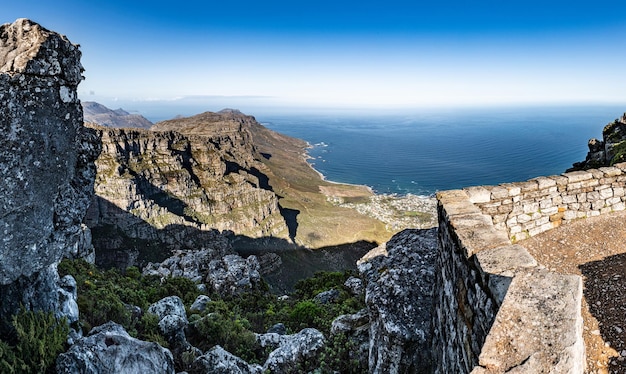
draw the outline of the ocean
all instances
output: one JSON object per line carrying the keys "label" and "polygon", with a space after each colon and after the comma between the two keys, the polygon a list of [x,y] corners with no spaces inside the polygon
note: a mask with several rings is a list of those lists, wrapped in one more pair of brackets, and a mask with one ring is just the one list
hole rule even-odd
{"label": "ocean", "polygon": [[430,195],[440,190],[454,189],[475,185],[493,185],[501,183],[527,180],[539,176],[561,174],[575,162],[584,160],[587,152],[587,140],[593,137],[601,138],[603,126],[621,115],[626,108],[615,106],[583,106],[577,107],[529,107],[438,110],[361,115],[355,113],[267,115],[257,116],[257,120],[272,130],[308,141],[313,146],[309,151],[312,165],[329,180],[370,186],[376,193]]}

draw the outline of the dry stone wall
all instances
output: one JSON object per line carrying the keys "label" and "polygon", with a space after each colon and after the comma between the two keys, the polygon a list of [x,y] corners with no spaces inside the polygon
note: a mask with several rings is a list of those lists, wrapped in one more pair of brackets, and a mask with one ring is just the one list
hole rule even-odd
{"label": "dry stone wall", "polygon": [[[515,209],[520,212],[543,209],[566,217],[565,210],[559,211],[559,204],[550,210],[542,191],[548,195],[559,191],[559,186],[553,178],[554,183],[539,179],[530,182],[492,187],[474,187],[463,190],[444,191],[437,194],[439,215],[439,249],[438,270],[435,281],[434,307],[432,315],[433,369],[434,373],[536,373],[540,372],[563,373],[582,373],[584,369],[585,353],[582,331],[581,303],[582,299],[582,282],[580,276],[551,273],[539,265],[523,246],[512,243],[503,225],[507,219],[494,223],[494,217],[484,212],[489,209],[501,215],[507,214],[496,209],[504,205],[511,205],[511,213]],[[584,189],[583,182],[589,180],[586,175],[579,173],[563,176]],[[490,199],[494,192],[498,196],[500,205]],[[539,187],[540,180],[546,185],[544,189]],[[502,204],[510,199],[511,204]],[[536,228],[544,224],[535,223]],[[567,185],[561,190],[567,192]]]}
{"label": "dry stone wall", "polygon": [[609,167],[571,172],[553,176],[541,177],[524,182],[502,184],[497,186],[486,186],[470,187],[465,189],[472,203],[479,207],[483,213],[491,217],[496,229],[507,233],[510,239],[514,241],[522,240],[579,218],[584,218],[626,209],[626,162]]}

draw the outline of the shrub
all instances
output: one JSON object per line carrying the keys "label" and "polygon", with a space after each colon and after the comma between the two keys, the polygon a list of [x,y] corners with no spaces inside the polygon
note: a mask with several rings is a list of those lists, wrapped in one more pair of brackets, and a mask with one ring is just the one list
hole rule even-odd
{"label": "shrub", "polygon": [[4,341],[0,340],[0,369],[2,373],[43,373],[51,369],[58,355],[65,350],[65,345],[69,331],[69,327],[65,318],[57,320],[52,312],[28,311],[23,307],[18,314],[12,317],[12,325],[14,329],[14,336],[15,344],[11,345]]}

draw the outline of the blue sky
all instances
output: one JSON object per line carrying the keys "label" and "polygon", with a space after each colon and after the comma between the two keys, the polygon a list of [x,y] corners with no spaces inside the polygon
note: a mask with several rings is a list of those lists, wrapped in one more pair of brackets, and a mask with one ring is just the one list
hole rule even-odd
{"label": "blue sky", "polygon": [[222,101],[246,102],[267,105],[338,107],[415,107],[451,105],[626,103],[626,72],[623,67],[626,55],[626,1],[468,1],[339,1],[147,1],[21,0],[2,5],[2,24],[26,16],[82,45],[86,80],[78,88],[83,99],[170,100],[188,96],[222,97]]}

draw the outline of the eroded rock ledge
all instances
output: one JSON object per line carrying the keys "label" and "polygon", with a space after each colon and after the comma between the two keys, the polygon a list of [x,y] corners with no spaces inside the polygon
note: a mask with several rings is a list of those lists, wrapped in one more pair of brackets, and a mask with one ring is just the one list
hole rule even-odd
{"label": "eroded rock ledge", "polygon": [[93,162],[101,151],[94,132],[83,127],[82,110],[76,92],[77,86],[82,79],[79,49],[64,36],[52,32],[29,20],[19,19],[15,23],[0,25],[0,174],[4,177],[0,188],[0,226],[4,232],[0,247],[0,314],[12,315],[21,303],[30,309],[59,310],[57,263],[69,252],[81,252],[84,246],[90,246],[88,230],[81,223],[92,195],[95,170]]}

